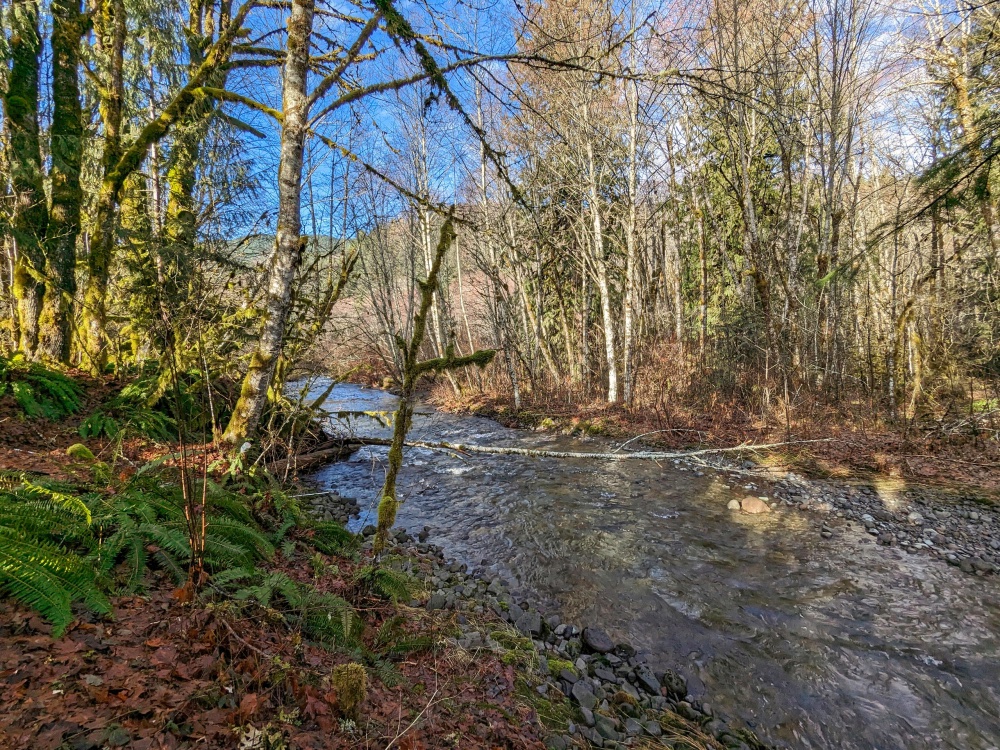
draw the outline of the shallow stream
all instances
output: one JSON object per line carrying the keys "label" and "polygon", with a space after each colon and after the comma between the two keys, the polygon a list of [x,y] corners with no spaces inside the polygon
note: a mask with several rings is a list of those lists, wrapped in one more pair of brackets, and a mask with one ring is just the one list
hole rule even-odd
{"label": "shallow stream", "polygon": [[[817,534],[817,519],[791,508],[755,517],[727,510],[728,501],[748,493],[723,475],[699,475],[668,463],[475,455],[462,459],[437,451],[408,448],[400,482],[399,525],[414,533],[428,525],[431,541],[473,568],[490,567],[509,579],[512,588],[578,625],[596,625],[649,654],[651,662],[683,671],[692,691],[721,715],[748,724],[763,738],[780,746],[812,748],[997,750],[1000,746],[1000,577],[974,577],[924,556],[876,546],[862,528],[847,528],[830,540]],[[607,451],[604,442],[508,429],[488,419],[451,415],[420,407],[411,438],[575,451]],[[387,449],[372,447],[317,472],[313,480],[359,502],[363,510],[356,527],[374,522],[374,507],[384,476]],[[397,399],[385,392],[340,384],[325,406],[332,412],[392,411]],[[370,417],[344,416],[335,425],[359,435],[389,436],[389,430]]]}

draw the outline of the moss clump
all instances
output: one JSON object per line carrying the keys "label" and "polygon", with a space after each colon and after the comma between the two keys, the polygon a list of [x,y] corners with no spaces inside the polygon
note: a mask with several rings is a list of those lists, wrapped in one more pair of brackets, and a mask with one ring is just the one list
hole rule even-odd
{"label": "moss clump", "polygon": [[95,457],[91,450],[81,443],[77,443],[66,449],[66,455],[71,458],[81,461],[94,461]]}
{"label": "moss clump", "polygon": [[624,705],[635,706],[639,704],[635,697],[625,691],[619,690],[614,693],[611,700],[612,703],[620,706]]}
{"label": "moss clump", "polygon": [[331,683],[336,692],[339,707],[344,715],[350,718],[357,718],[360,705],[367,699],[368,686],[367,673],[363,665],[356,663],[337,665],[331,673]]}
{"label": "moss clump", "polygon": [[578,673],[572,662],[558,659],[548,659],[548,665],[550,674],[554,677],[558,677],[562,670],[565,669],[576,675]]}
{"label": "moss clump", "polygon": [[515,687],[515,694],[520,701],[533,709],[541,724],[547,729],[554,732],[566,732],[570,722],[578,722],[579,718],[571,703],[557,691],[549,691],[548,696],[543,696],[527,681],[523,678],[518,678]]}

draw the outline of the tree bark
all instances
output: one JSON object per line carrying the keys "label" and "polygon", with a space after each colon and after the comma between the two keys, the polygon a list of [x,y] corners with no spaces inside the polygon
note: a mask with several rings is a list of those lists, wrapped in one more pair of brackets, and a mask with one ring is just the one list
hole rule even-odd
{"label": "tree bark", "polygon": [[255,430],[266,403],[268,391],[281,349],[288,317],[292,286],[305,246],[301,233],[301,201],[303,156],[309,117],[309,98],[307,88],[309,53],[314,14],[314,0],[293,0],[288,26],[287,54],[283,70],[283,114],[278,181],[279,204],[275,248],[270,267],[260,340],[252,355],[237,404],[222,439],[232,445],[237,445]]}
{"label": "tree bark", "polygon": [[122,155],[121,136],[124,99],[124,49],[126,37],[126,20],[123,0],[102,0],[94,19],[95,30],[104,68],[105,79],[101,88],[99,110],[103,131],[103,147],[101,158],[102,182],[97,196],[94,233],[87,265],[88,277],[84,298],[83,316],[86,340],[85,353],[89,361],[89,369],[95,374],[102,373],[107,362],[106,339],[106,297],[112,256],[116,238],[118,194],[122,185],[110,179]]}
{"label": "tree bark", "polygon": [[44,241],[48,219],[39,134],[39,77],[41,42],[39,31],[39,4],[37,0],[13,0],[10,15],[12,25],[10,43],[11,66],[7,89],[3,96],[5,119],[8,132],[8,162],[10,169],[10,182],[14,200],[11,230],[16,246],[12,290],[18,309],[18,347],[28,357],[34,357],[38,346],[39,324],[44,288]]}
{"label": "tree bark", "polygon": [[80,58],[80,47],[84,24],[80,0],[53,0],[51,7],[53,27],[51,41],[53,59],[52,88],[53,111],[51,129],[51,204],[45,242],[46,279],[40,328],[39,348],[42,356],[57,362],[68,363],[70,358],[73,301],[76,293],[76,244],[80,231],[83,194],[80,177],[83,154],[83,122],[78,73]]}

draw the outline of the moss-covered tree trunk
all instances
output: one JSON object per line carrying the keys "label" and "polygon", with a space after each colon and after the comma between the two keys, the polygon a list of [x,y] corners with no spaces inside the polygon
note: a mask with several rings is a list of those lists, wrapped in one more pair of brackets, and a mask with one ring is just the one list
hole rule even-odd
{"label": "moss-covered tree trunk", "polygon": [[252,354],[235,409],[222,439],[232,445],[240,444],[256,427],[267,400],[267,395],[282,347],[289,311],[292,287],[305,245],[301,232],[301,202],[303,155],[309,120],[308,69],[314,10],[314,0],[293,0],[288,25],[286,58],[283,68],[283,113],[278,181],[279,204],[275,248],[269,269],[266,296],[262,310],[261,334],[257,345]]}
{"label": "moss-covered tree trunk", "polygon": [[12,288],[18,311],[18,348],[29,357],[35,357],[38,345],[39,323],[44,287],[43,281],[45,268],[43,246],[48,218],[47,200],[45,195],[38,120],[39,102],[39,77],[41,42],[39,31],[39,4],[37,0],[12,0],[10,11],[10,69],[7,88],[3,96],[8,142],[8,158],[13,206],[10,229],[16,249]]}
{"label": "moss-covered tree trunk", "polygon": [[102,182],[97,196],[95,218],[90,251],[87,264],[88,275],[84,298],[83,318],[87,364],[93,373],[101,373],[107,363],[106,298],[117,225],[117,201],[124,177],[119,182],[116,172],[122,153],[121,135],[124,101],[124,50],[126,35],[126,13],[123,0],[101,0],[94,19],[102,70],[99,106],[99,111],[103,132],[103,145],[101,157]]}
{"label": "moss-covered tree trunk", "polygon": [[438,243],[433,255],[427,278],[419,283],[421,294],[419,308],[415,314],[412,332],[408,342],[397,333],[396,344],[402,355],[403,364],[402,383],[398,406],[394,416],[393,437],[388,456],[388,468],[379,505],[374,551],[380,555],[388,541],[389,533],[394,525],[399,505],[396,489],[397,478],[402,467],[405,438],[412,424],[415,389],[421,377],[429,372],[447,372],[473,364],[484,368],[495,356],[494,350],[478,351],[466,356],[455,357],[453,344],[449,344],[444,356],[424,361],[418,359],[426,335],[428,318],[433,308],[441,265],[455,237],[452,217],[448,216],[442,226]]}
{"label": "moss-covered tree trunk", "polygon": [[80,0],[52,0],[52,96],[53,110],[50,134],[51,168],[51,199],[45,243],[45,287],[39,335],[39,349],[43,357],[68,364],[70,353],[73,301],[76,291],[75,269],[77,240],[80,230],[82,191],[80,177],[83,149],[83,125],[78,75],[81,37],[85,29]]}
{"label": "moss-covered tree trunk", "polygon": [[211,95],[205,88],[211,77],[228,65],[236,38],[244,32],[244,23],[249,13],[257,4],[256,0],[246,0],[235,14],[222,13],[222,30],[215,42],[207,46],[203,61],[184,86],[175,93],[157,117],[144,126],[127,148],[123,148],[121,137],[124,93],[123,84],[123,54],[126,26],[123,0],[102,0],[93,20],[100,42],[104,64],[100,105],[105,141],[101,160],[102,180],[96,199],[94,238],[88,258],[88,278],[84,296],[83,316],[85,332],[86,365],[94,372],[102,371],[107,363],[107,292],[114,250],[119,195],[126,180],[143,162],[151,145],[158,142],[174,127],[183,122],[191,110]]}

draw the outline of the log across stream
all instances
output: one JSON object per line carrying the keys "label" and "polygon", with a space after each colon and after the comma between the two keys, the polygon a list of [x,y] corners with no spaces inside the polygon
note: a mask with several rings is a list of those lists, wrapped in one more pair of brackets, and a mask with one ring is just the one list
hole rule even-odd
{"label": "log across stream", "polygon": [[[750,723],[762,738],[790,747],[817,748],[986,750],[1000,747],[1000,576],[972,577],[928,557],[876,546],[863,529],[843,524],[832,538],[824,538],[813,515],[783,508],[755,517],[726,509],[730,499],[766,493],[748,477],[733,477],[673,461],[596,461],[573,454],[612,453],[616,447],[602,442],[511,430],[486,419],[444,414],[422,406],[414,423],[413,441],[460,443],[566,453],[569,457],[477,454],[416,447],[408,449],[402,474],[399,524],[414,532],[429,526],[430,540],[461,561],[498,570],[523,596],[559,612],[565,621],[596,625],[648,652],[652,661],[679,668],[718,713]],[[372,446],[317,471],[314,482],[358,500],[364,510],[355,527],[371,522],[384,470],[386,448]],[[339,384],[327,404],[331,411],[390,411],[395,405],[391,394]],[[385,439],[389,432],[375,420],[363,416],[339,427],[356,435]]]}

